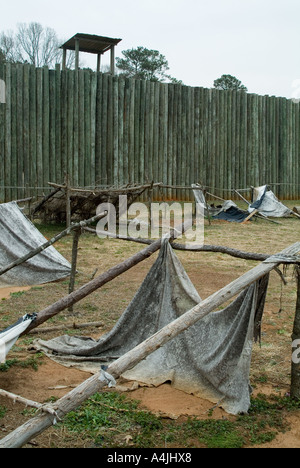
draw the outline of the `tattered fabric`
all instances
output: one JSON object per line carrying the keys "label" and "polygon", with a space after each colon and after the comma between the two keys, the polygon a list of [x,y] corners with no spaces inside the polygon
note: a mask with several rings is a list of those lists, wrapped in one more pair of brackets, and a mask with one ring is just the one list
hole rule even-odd
{"label": "tattered fabric", "polygon": [[[266,291],[266,282],[258,282],[248,288],[230,305],[224,309],[210,314],[151,354],[137,365],[123,374],[126,379],[156,386],[168,381],[176,388],[220,404],[227,412],[235,414],[248,411],[250,404],[250,393],[249,376],[254,329],[254,322],[259,327]],[[158,257],[134,298],[113,329],[98,340],[84,337],[64,336],[47,341],[37,340],[35,344],[36,348],[42,350],[55,360],[65,365],[80,367],[92,371],[99,371],[101,364],[106,364],[123,355],[165,326],[199,303],[201,299],[168,241],[164,241]]]}
{"label": "tattered fabric", "polygon": [[269,217],[286,217],[291,214],[291,210],[279,201],[273,192],[266,185],[264,186],[258,187],[254,189],[254,201],[249,207],[248,211],[251,212],[256,209],[263,215]]}
{"label": "tattered fabric", "polygon": [[5,363],[7,355],[10,350],[14,345],[18,339],[21,334],[27,329],[36,318],[36,314],[27,314],[22,317],[15,323],[4,330],[0,332],[0,363]]}
{"label": "tattered fabric", "polygon": [[[20,258],[44,244],[47,240],[26,216],[25,217],[15,201],[10,203],[0,204],[0,267],[4,268]],[[51,246],[34,257],[8,271],[8,272],[0,276],[0,287],[13,286],[26,286],[42,284],[58,280],[66,277],[70,275],[71,267],[70,263],[52,246]]]}

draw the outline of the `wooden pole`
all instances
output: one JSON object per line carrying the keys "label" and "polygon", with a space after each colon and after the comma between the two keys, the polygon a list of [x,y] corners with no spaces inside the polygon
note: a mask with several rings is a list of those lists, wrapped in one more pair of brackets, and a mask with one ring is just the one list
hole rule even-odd
{"label": "wooden pole", "polygon": [[88,328],[94,328],[92,327],[100,328],[104,327],[104,323],[99,321],[96,322],[78,323],[72,323],[50,327],[41,327],[37,329],[33,329],[29,334],[51,333],[55,331],[75,329]]}
{"label": "wooden pole", "polygon": [[256,209],[252,211],[245,219],[242,223],[243,224],[250,220],[250,219],[258,213],[258,209],[257,211]]}
{"label": "wooden pole", "polygon": [[[293,354],[291,368],[291,384],[290,393],[292,398],[295,399],[300,400],[300,361],[299,357],[300,353]],[[296,268],[297,290],[297,299],[295,316],[293,329],[292,336],[293,344],[296,348],[300,343],[300,268],[298,265]]]}
{"label": "wooden pole", "polygon": [[[263,261],[270,257],[270,254],[256,253],[243,251],[236,249],[228,247],[217,245],[199,245],[195,244],[191,245],[181,244],[176,242],[172,242],[172,248],[176,250],[188,251],[197,252],[210,252],[221,253],[229,255],[236,258],[247,259],[245,260]],[[143,244],[149,245],[153,243],[154,241],[150,239],[137,238],[120,236],[120,235],[106,231],[101,231],[86,227],[84,230],[91,233],[96,234],[101,234],[124,241],[130,241]]]}
{"label": "wooden pole", "polygon": [[97,56],[97,72],[100,72],[101,66],[101,53],[98,53]]}
{"label": "wooden pole", "polygon": [[110,51],[110,72],[113,77],[115,74],[115,47],[116,46],[112,45]]}
{"label": "wooden pole", "polygon": [[[35,328],[59,313],[63,310],[70,307],[98,289],[115,278],[150,256],[161,248],[162,239],[159,239],[148,246],[128,259],[110,269],[84,285],[82,287],[56,302],[37,314],[37,317],[26,331],[27,332],[34,328]],[[173,233],[170,237],[170,241],[171,241],[180,235],[182,229],[182,225],[178,229],[174,229]],[[183,232],[185,232],[188,227],[190,227],[189,223],[185,223],[183,226]]]}
{"label": "wooden pole", "polygon": [[[137,346],[109,365],[106,372],[115,379],[119,378],[125,371],[132,368],[149,355],[169,341],[184,331],[214,310],[243,291],[246,288],[267,274],[281,263],[274,259],[274,263],[269,261],[260,264],[217,292],[212,295],[141,343]],[[103,370],[88,379],[59,400],[53,405],[48,405],[51,409],[55,411],[55,416],[48,413],[38,415],[21,426],[0,441],[0,448],[19,448],[51,426],[55,423],[57,416],[61,419],[68,413],[76,408],[95,393],[107,386],[107,382],[103,375]],[[300,251],[300,241],[292,246],[282,251],[280,255],[294,255]]]}
{"label": "wooden pole", "polygon": [[[261,214],[259,211],[260,210],[255,210],[250,217],[250,218],[247,218],[244,222],[251,218],[252,216],[255,216],[261,219],[263,219],[272,223],[277,224],[282,224],[278,222],[270,219],[266,216]],[[250,206],[251,204],[236,190],[233,191],[244,201]],[[251,198],[253,202],[253,192],[254,188],[252,186],[251,188],[252,193]]]}
{"label": "wooden pole", "polygon": [[[77,228],[79,229],[74,230],[73,235],[72,257],[72,263],[70,280],[69,285],[69,294],[71,294],[74,290],[75,283],[75,279],[77,268],[78,247],[80,235],[81,235],[81,228]],[[68,308],[69,312],[73,312],[73,305]]]}
{"label": "wooden pole", "polygon": [[66,70],[66,63],[67,49],[65,48],[63,48],[63,53],[62,66],[62,70]]}
{"label": "wooden pole", "polygon": [[77,37],[75,40],[75,70],[78,71],[79,67],[79,40]]}
{"label": "wooden pole", "polygon": [[38,409],[42,409],[43,405],[43,404],[30,400],[20,396],[4,390],[2,389],[0,389],[0,396],[8,398],[14,401],[14,403],[17,402],[23,404],[27,407],[28,406]]}
{"label": "wooden pole", "polygon": [[67,228],[70,227],[71,223],[71,213],[70,194],[71,192],[70,187],[69,176],[67,173],[65,176],[65,184],[66,202],[66,226]]}

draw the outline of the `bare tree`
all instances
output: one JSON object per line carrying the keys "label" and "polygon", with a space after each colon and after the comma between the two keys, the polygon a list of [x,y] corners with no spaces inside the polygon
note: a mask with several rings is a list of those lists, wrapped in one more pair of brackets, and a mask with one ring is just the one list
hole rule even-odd
{"label": "bare tree", "polygon": [[0,36],[0,48],[3,55],[3,59],[4,61],[13,62],[13,63],[21,61],[21,57],[19,53],[18,49],[16,45],[16,39],[13,32],[12,31],[8,31],[7,33],[2,32]]}
{"label": "bare tree", "polygon": [[24,62],[28,62],[38,67],[44,66],[45,65],[50,66],[57,61],[60,54],[58,38],[55,31],[50,28],[43,28],[41,24],[37,23],[31,23],[28,25],[23,23],[18,26],[17,43]]}
{"label": "bare tree", "polygon": [[[18,25],[17,33],[15,34],[11,31],[0,34],[0,49],[4,57],[5,61],[16,63],[29,63],[37,67],[47,66],[52,68],[57,63],[61,62],[62,56],[62,51],[59,47],[62,42],[58,38],[55,30],[49,27],[45,28],[40,24],[35,22],[28,23],[30,24],[22,23]],[[67,67],[71,69],[74,64],[74,54],[68,54],[68,60]]]}

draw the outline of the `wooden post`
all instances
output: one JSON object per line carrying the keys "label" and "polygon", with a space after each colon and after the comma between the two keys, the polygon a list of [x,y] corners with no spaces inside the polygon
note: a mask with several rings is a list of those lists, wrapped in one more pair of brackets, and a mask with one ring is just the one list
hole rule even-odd
{"label": "wooden post", "polygon": [[66,226],[68,229],[71,225],[71,213],[70,194],[70,189],[69,176],[70,175],[66,174],[65,179],[65,184],[66,202]]}
{"label": "wooden post", "polygon": [[79,39],[75,39],[75,70],[78,71],[79,67]]}
{"label": "wooden post", "polygon": [[101,64],[101,53],[98,53],[97,56],[97,72],[100,72]]}
{"label": "wooden post", "polygon": [[152,211],[151,206],[152,208],[153,192],[153,184],[154,182],[152,180],[151,186],[148,191],[148,216],[148,222],[149,232],[151,232],[152,222]]}
{"label": "wooden post", "polygon": [[[292,356],[291,373],[291,384],[290,393],[292,398],[295,399],[300,400],[300,357],[299,359],[300,354],[295,351]],[[293,343],[293,347],[297,348],[300,343],[300,268],[298,265],[296,268],[297,292],[297,299],[293,330],[292,337]]]}
{"label": "wooden post", "polygon": [[[267,274],[280,263],[274,259],[274,263],[262,263],[246,273],[239,278],[201,302],[191,309],[125,354],[109,365],[106,372],[115,379],[119,378],[125,371],[132,368],[149,355],[207,315],[240,293],[246,288]],[[56,418],[63,418],[66,414],[75,409],[95,393],[101,391],[108,383],[101,372],[88,379],[59,400],[53,405],[48,405],[45,409],[48,413],[43,413],[28,421],[0,441],[0,448],[19,448],[51,426],[55,423]],[[300,249],[300,242],[299,242],[281,252],[281,254],[290,255],[298,253]],[[55,415],[49,414],[55,412]]]}
{"label": "wooden post", "polygon": [[[211,218],[209,210],[209,205],[207,201],[206,194],[205,190],[203,190],[203,194],[205,203],[205,208],[207,212],[207,216],[209,223],[210,226],[211,224]],[[195,213],[197,210],[196,204],[195,203]],[[195,214],[196,216],[196,213]]]}
{"label": "wooden post", "polygon": [[111,49],[110,62],[110,72],[113,77],[115,74],[115,47],[116,46],[112,45],[110,51]]}
{"label": "wooden post", "polygon": [[63,48],[63,55],[62,66],[62,70],[66,70],[66,61],[67,49],[65,48]]}
{"label": "wooden post", "polygon": [[[80,235],[81,235],[81,228],[77,228],[73,233],[73,237],[72,258],[72,263],[70,280],[69,285],[69,294],[71,294],[74,290],[75,283],[75,279],[77,268],[78,247]],[[68,308],[69,312],[73,312],[73,305],[72,305]]]}

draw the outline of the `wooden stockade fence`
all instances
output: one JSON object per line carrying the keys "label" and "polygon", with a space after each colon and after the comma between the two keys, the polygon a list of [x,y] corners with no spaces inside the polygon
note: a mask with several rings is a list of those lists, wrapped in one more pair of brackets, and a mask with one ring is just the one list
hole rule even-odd
{"label": "wooden stockade fence", "polygon": [[[0,81],[5,84],[5,104],[2,97],[0,105],[0,201],[4,201],[49,193],[48,181],[62,184],[67,173],[73,187],[118,187],[128,184],[141,184],[153,181],[172,186],[190,187],[192,183],[201,183],[222,198],[233,198],[231,190],[266,184],[274,184],[274,192],[282,199],[300,199],[299,159],[300,137],[299,104],[288,99],[236,92],[121,78],[87,70],[61,70],[59,66],[52,70],[25,65],[0,64]],[[171,189],[164,191],[163,198],[194,199],[191,190]],[[159,198],[161,192],[157,188],[152,196]]]}

